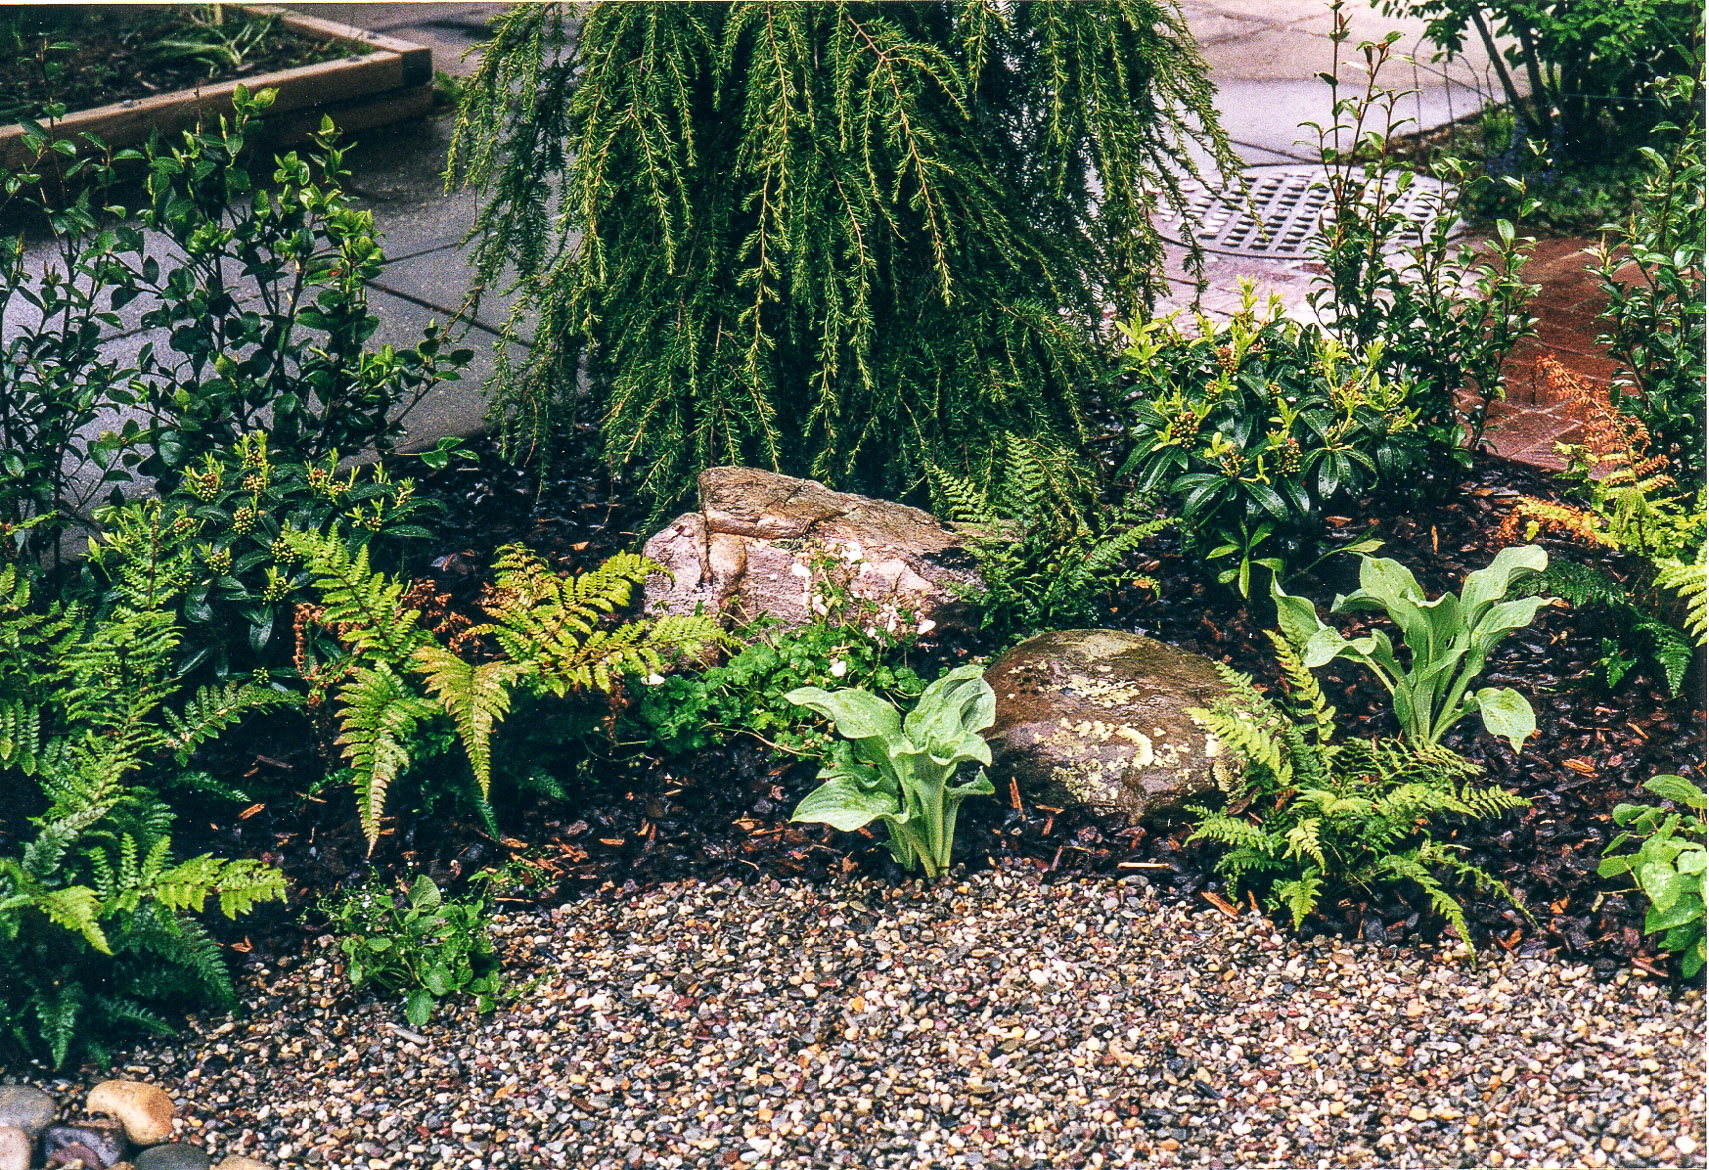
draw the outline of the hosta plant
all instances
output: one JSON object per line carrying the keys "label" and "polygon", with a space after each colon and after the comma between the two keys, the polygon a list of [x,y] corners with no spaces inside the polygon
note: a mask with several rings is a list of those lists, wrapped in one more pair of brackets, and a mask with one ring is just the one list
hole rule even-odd
{"label": "hosta plant", "polygon": [[[1658,775],[1646,783],[1644,788],[1687,811],[1672,811],[1654,806],[1620,803],[1613,812],[1614,822],[1624,830],[1609,843],[1598,871],[1605,878],[1630,873],[1650,903],[1643,927],[1645,934],[1662,933],[1662,947],[1681,954],[1681,974],[1688,979],[1696,977],[1706,963],[1705,908],[1709,901],[1709,839],[1702,816],[1709,801],[1701,787],[1677,775]],[[1639,846],[1631,853],[1616,852],[1635,841]]]}
{"label": "hosta plant", "polygon": [[1403,665],[1387,632],[1381,629],[1351,640],[1321,621],[1311,601],[1285,594],[1278,585],[1271,585],[1281,630],[1306,667],[1314,669],[1342,657],[1366,664],[1389,692],[1406,740],[1417,746],[1437,745],[1448,730],[1473,711],[1480,711],[1486,730],[1509,741],[1516,754],[1536,728],[1534,713],[1528,701],[1511,687],[1471,689],[1493,648],[1511,632],[1528,626],[1548,597],[1507,597],[1517,579],[1547,569],[1547,552],[1535,545],[1501,549],[1489,567],[1469,574],[1460,593],[1428,599],[1411,572],[1392,558],[1363,558],[1359,590],[1336,598],[1332,613],[1384,612],[1402,633],[1409,660]]}
{"label": "hosta plant", "polygon": [[1411,886],[1423,892],[1434,909],[1471,945],[1463,909],[1450,887],[1459,882],[1515,900],[1504,885],[1465,859],[1445,830],[1456,820],[1494,818],[1529,802],[1500,788],[1472,783],[1479,770],[1445,747],[1376,739],[1337,741],[1333,715],[1314,677],[1282,638],[1273,634],[1290,693],[1282,706],[1260,695],[1248,677],[1221,666],[1228,694],[1212,708],[1187,712],[1244,764],[1224,782],[1226,802],[1221,808],[1190,807],[1199,822],[1189,840],[1208,840],[1224,847],[1215,865],[1237,896],[1244,888],[1265,896],[1272,908],[1286,910],[1296,928],[1313,912],[1349,899],[1369,899],[1379,886]]}
{"label": "hosta plant", "polygon": [[931,879],[948,869],[959,806],[969,796],[991,794],[994,790],[982,767],[970,780],[956,782],[966,763],[990,764],[991,752],[980,732],[995,721],[995,696],[977,663],[953,669],[926,688],[913,710],[903,717],[895,706],[861,689],[847,689],[831,692],[815,687],[798,688],[785,697],[833,721],[839,733],[850,742],[849,755],[834,759],[818,775],[825,782],[799,802],[793,820],[825,823],[843,831],[855,831],[878,819],[889,830],[889,846],[898,863],[908,870],[919,868]]}

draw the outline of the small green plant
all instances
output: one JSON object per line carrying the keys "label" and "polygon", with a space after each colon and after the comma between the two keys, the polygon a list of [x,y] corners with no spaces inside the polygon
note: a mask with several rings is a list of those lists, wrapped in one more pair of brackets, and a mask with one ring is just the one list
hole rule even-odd
{"label": "small green plant", "polygon": [[1363,557],[1358,591],[1335,599],[1332,613],[1383,611],[1400,630],[1410,659],[1403,667],[1387,632],[1381,629],[1351,640],[1322,622],[1312,602],[1285,594],[1278,585],[1271,586],[1282,633],[1306,667],[1316,669],[1339,657],[1366,664],[1389,692],[1405,738],[1416,747],[1436,746],[1449,729],[1474,710],[1480,712],[1486,730],[1508,740],[1516,754],[1537,727],[1531,704],[1512,687],[1469,689],[1483,669],[1490,651],[1513,630],[1528,626],[1547,597],[1508,597],[1517,576],[1545,571],[1549,557],[1541,547],[1530,545],[1500,550],[1489,567],[1469,574],[1458,597],[1450,592],[1429,600],[1410,571],[1394,559]]}
{"label": "small green plant", "polygon": [[1617,689],[1642,657],[1649,662],[1672,696],[1678,694],[1702,637],[1678,629],[1658,615],[1654,589],[1630,588],[1599,567],[1567,561],[1555,561],[1542,573],[1529,578],[1515,586],[1520,592],[1543,597],[1557,597],[1575,608],[1598,608],[1605,612],[1616,627],[1615,637],[1603,637],[1599,664],[1607,687]]}
{"label": "small green plant", "polygon": [[891,853],[905,870],[921,868],[929,879],[948,870],[959,806],[969,796],[991,794],[994,790],[982,767],[970,781],[953,783],[965,763],[991,764],[991,750],[979,733],[995,720],[995,697],[978,663],[952,669],[927,687],[904,720],[895,706],[862,689],[847,689],[831,692],[811,686],[792,691],[785,697],[831,720],[852,749],[848,756],[834,759],[818,774],[825,783],[804,797],[791,819],[828,824],[841,831],[855,831],[878,819],[888,828]]}
{"label": "small green plant", "polygon": [[1315,328],[1302,327],[1286,318],[1276,297],[1261,309],[1252,285],[1242,287],[1242,308],[1224,325],[1199,316],[1197,336],[1189,336],[1169,316],[1126,330],[1131,342],[1124,361],[1131,383],[1133,449],[1118,474],[1133,475],[1138,492],[1162,492],[1176,503],[1190,546],[1217,572],[1219,580],[1250,596],[1256,567],[1279,573],[1304,567],[1323,555],[1328,511],[1384,485],[1399,486],[1420,478],[1433,446],[1452,443],[1451,427],[1419,410],[1410,381],[1389,374],[1383,342],[1356,354]]}
{"label": "small green plant", "polygon": [[980,612],[981,625],[1009,643],[1041,630],[1080,627],[1092,621],[1097,600],[1121,583],[1156,587],[1154,582],[1123,567],[1144,542],[1175,521],[1157,516],[1139,500],[1117,509],[1102,509],[1091,496],[1089,478],[1066,452],[1014,434],[1004,435],[1000,472],[986,488],[935,465],[928,468],[944,517],[971,530],[967,547],[976,560],[984,587],[969,596]]}
{"label": "small green plant", "polygon": [[[1706,962],[1705,909],[1709,899],[1709,837],[1702,818],[1707,804],[1703,789],[1678,775],[1659,775],[1646,782],[1645,789],[1685,810],[1675,812],[1662,807],[1622,803],[1613,810],[1614,823],[1623,829],[1608,845],[1597,873],[1604,878],[1629,873],[1650,903],[1643,927],[1645,934],[1663,933],[1661,946],[1681,955],[1681,974],[1689,980],[1702,972]],[[1616,852],[1635,841],[1639,848],[1629,853]]]}
{"label": "small green plant", "polygon": [[346,961],[346,973],[354,990],[371,987],[383,995],[403,995],[405,1016],[417,1028],[428,1023],[437,1002],[460,994],[473,996],[477,1012],[491,1013],[504,994],[501,964],[491,937],[486,898],[446,899],[431,878],[420,874],[400,899],[381,885],[369,884],[322,904]]}
{"label": "small green plant", "polygon": [[1223,808],[1189,807],[1200,822],[1188,840],[1207,840],[1225,847],[1216,864],[1237,896],[1242,887],[1263,893],[1273,909],[1286,909],[1296,929],[1311,913],[1349,897],[1369,898],[1378,886],[1416,886],[1470,947],[1463,907],[1448,887],[1463,880],[1479,890],[1493,890],[1517,904],[1507,887],[1462,857],[1463,850],[1438,836],[1448,820],[1494,818],[1530,802],[1498,787],[1474,785],[1477,768],[1443,746],[1382,740],[1336,742],[1334,715],[1311,672],[1280,636],[1272,634],[1291,691],[1281,707],[1258,692],[1249,677],[1220,666],[1229,694],[1210,709],[1192,709],[1188,714],[1241,760],[1244,768],[1227,770]]}
{"label": "small green plant", "polygon": [[286,538],[304,563],[321,602],[311,620],[335,635],[344,652],[326,663],[303,663],[311,683],[311,707],[332,693],[337,699],[338,742],[349,765],[364,833],[372,850],[379,837],[387,791],[412,763],[411,745],[431,742],[416,736],[421,724],[434,719],[450,720],[471,771],[479,806],[490,823],[486,800],[492,774],[492,737],[518,690],[559,699],[591,689],[611,693],[626,676],[661,676],[669,659],[723,643],[724,636],[713,620],[696,616],[607,622],[659,566],[635,554],[619,553],[594,570],[569,576],[557,574],[523,545],[507,545],[496,554],[494,582],[482,605],[491,621],[440,633],[427,627],[404,582],[372,569],[366,547],[353,550],[335,526],[329,533],[292,532]]}
{"label": "small green plant", "polygon": [[[1349,18],[1338,0],[1332,6],[1335,65],[1321,76],[1330,86],[1333,120],[1329,125],[1305,123],[1317,135],[1328,203],[1315,251],[1323,270],[1309,301],[1326,328],[1354,352],[1382,342],[1387,373],[1413,383],[1412,405],[1428,423],[1451,427],[1433,453],[1452,453],[1462,465],[1484,437],[1490,404],[1504,397],[1507,360],[1517,343],[1536,331],[1528,306],[1537,289],[1523,281],[1522,270],[1534,240],[1519,234],[1512,220],[1497,220],[1495,238],[1478,247],[1458,239],[1463,208],[1494,182],[1452,156],[1436,160],[1432,177],[1441,184],[1422,218],[1407,213],[1406,201],[1419,198],[1419,176],[1396,159],[1395,142],[1409,120],[1397,115],[1409,94],[1383,86],[1380,78],[1402,33],[1359,45],[1365,70],[1364,85],[1344,97],[1339,73],[1343,46],[1350,37]],[[1521,217],[1530,213],[1532,202],[1514,179]]]}
{"label": "small green plant", "polygon": [[909,641],[878,626],[860,626],[853,617],[834,614],[795,629],[784,629],[762,622],[734,634],[745,646],[726,661],[706,669],[673,672],[640,692],[628,714],[640,726],[649,746],[668,754],[700,750],[743,733],[792,756],[828,751],[830,741],[785,695],[803,686],[854,686],[898,700],[912,701],[924,690],[925,682],[901,660]]}

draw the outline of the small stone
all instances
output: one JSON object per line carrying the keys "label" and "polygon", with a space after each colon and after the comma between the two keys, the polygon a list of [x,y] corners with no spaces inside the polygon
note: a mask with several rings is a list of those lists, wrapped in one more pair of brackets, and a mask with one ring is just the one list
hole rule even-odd
{"label": "small stone", "polygon": [[136,1160],[136,1170],[209,1170],[212,1159],[199,1147],[183,1143],[170,1143],[147,1148]]}
{"label": "small stone", "polygon": [[1682,1156],[1690,1156],[1697,1151],[1698,1145],[1694,1139],[1687,1135],[1681,1134],[1675,1139],[1674,1144]]}
{"label": "small stone", "polygon": [[246,1156],[238,1155],[225,1157],[214,1170],[271,1170],[264,1163]]}
{"label": "small stone", "polygon": [[57,1116],[57,1107],[53,1098],[33,1085],[0,1085],[0,1125],[16,1127],[23,1130],[33,1142]]}
{"label": "small stone", "polygon": [[1408,1116],[1414,1121],[1421,1122],[1429,1119],[1429,1110],[1423,1106],[1414,1106],[1409,1111]]}
{"label": "small stone", "polygon": [[32,1143],[29,1134],[20,1127],[10,1125],[0,1126],[0,1170],[29,1170]]}
{"label": "small stone", "polygon": [[112,1117],[121,1122],[128,1138],[138,1146],[152,1146],[170,1139],[176,1109],[171,1097],[158,1087],[140,1081],[110,1080],[96,1085],[90,1092],[86,1106],[88,1112]]}
{"label": "small stone", "polygon": [[42,1153],[49,1167],[77,1165],[80,1161],[88,1170],[110,1170],[123,1160],[126,1148],[126,1138],[121,1122],[106,1117],[49,1126],[42,1135]]}

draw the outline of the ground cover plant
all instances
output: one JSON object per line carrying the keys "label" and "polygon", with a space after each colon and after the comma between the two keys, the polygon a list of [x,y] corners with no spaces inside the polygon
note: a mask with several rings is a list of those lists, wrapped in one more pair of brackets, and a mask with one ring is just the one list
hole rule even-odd
{"label": "ground cover plant", "polygon": [[400,898],[383,885],[365,885],[324,902],[321,908],[345,958],[345,974],[355,990],[371,987],[382,994],[403,996],[407,1021],[418,1028],[430,1021],[436,1002],[458,995],[472,996],[478,1013],[491,1013],[504,994],[501,964],[489,932],[487,903],[480,896],[447,899],[429,876],[419,875]]}
{"label": "ground cover plant", "polygon": [[1096,5],[965,3],[950,5],[589,5],[569,37],[569,10],[556,5],[519,7],[501,19],[464,96],[451,172],[483,195],[476,246],[482,278],[520,293],[506,336],[527,325],[535,343],[524,363],[501,358],[497,407],[521,448],[552,441],[578,413],[574,372],[585,357],[605,454],[662,513],[713,463],[748,463],[894,497],[922,491],[928,462],[965,475],[999,456],[1003,430],[1078,444],[1088,432],[1079,390],[1099,373],[1103,305],[1135,315],[1160,286],[1162,245],[1149,213],[1150,200],[1179,201],[1175,168],[1197,169],[1190,142],[1229,172],[1235,164],[1216,122],[1205,66],[1174,7],[1145,0]]}
{"label": "ground cover plant", "polygon": [[[1680,807],[1678,812],[1655,806],[1624,804],[1614,809],[1614,822],[1625,830],[1610,842],[1598,872],[1603,877],[1631,874],[1650,905],[1643,924],[1646,933],[1665,933],[1661,944],[1668,950],[1682,953],[1681,973],[1689,980],[1703,970],[1706,960],[1705,907],[1709,900],[1709,844],[1702,817],[1708,801],[1702,787],[1678,776],[1655,776],[1643,786],[1650,792]],[[1628,854],[1620,851],[1634,842],[1638,847]]]}

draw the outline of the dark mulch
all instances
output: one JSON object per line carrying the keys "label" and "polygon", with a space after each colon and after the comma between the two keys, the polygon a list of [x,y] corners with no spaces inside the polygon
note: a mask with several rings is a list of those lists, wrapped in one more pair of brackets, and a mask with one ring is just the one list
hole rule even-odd
{"label": "dark mulch", "polygon": [[[209,821],[202,847],[271,857],[293,875],[298,904],[366,874],[422,868],[446,881],[501,861],[532,884],[509,896],[553,903],[585,893],[621,894],[680,877],[824,880],[864,872],[900,877],[879,840],[788,823],[793,804],[814,785],[812,764],[777,759],[760,744],[739,741],[685,758],[658,760],[610,746],[576,768],[564,761],[571,799],[559,802],[494,792],[503,837],[491,839],[468,810],[445,806],[410,815],[397,803],[396,828],[369,860],[345,789],[268,800],[246,819]],[[1527,955],[1566,954],[1594,962],[1606,974],[1628,959],[1662,973],[1667,964],[1640,935],[1641,901],[1595,875],[1617,803],[1641,796],[1640,784],[1659,771],[1703,777],[1704,718],[1701,671],[1677,700],[1637,671],[1611,695],[1593,668],[1605,630],[1598,614],[1551,608],[1494,654],[1486,677],[1531,695],[1541,729],[1520,758],[1467,720],[1450,736],[1451,744],[1533,801],[1533,808],[1455,833],[1473,860],[1514,888],[1535,917],[1536,927],[1499,899],[1470,898],[1479,943]],[[454,467],[427,477],[427,490],[450,506],[445,536],[433,561],[436,582],[459,599],[472,597],[492,548],[523,539],[566,567],[583,567],[635,542],[645,518],[612,498],[601,472],[578,463],[540,487],[529,473],[507,467],[489,453],[480,466]],[[1019,862],[1049,875],[1142,874],[1179,896],[1212,901],[1223,892],[1205,848],[1184,846],[1185,825],[1133,829],[1106,815],[1037,806],[1011,790],[964,807],[957,855],[973,866]],[[1434,501],[1374,500],[1356,511],[1340,535],[1378,534],[1431,592],[1452,587],[1494,555],[1493,530],[1515,492],[1549,495],[1549,482],[1534,469],[1482,456],[1466,481]],[[1272,686],[1278,679],[1260,624],[1228,590],[1211,585],[1165,540],[1154,553],[1161,592],[1112,598],[1110,622],[1229,663]],[[312,741],[301,726],[279,723],[243,741],[242,771],[282,792],[304,792],[320,773]],[[1432,941],[1442,929],[1416,905],[1393,899],[1338,907],[1306,925],[1307,933],[1328,932],[1380,942]],[[1348,732],[1394,733],[1385,694],[1359,667],[1341,663],[1321,673]],[[292,918],[278,910],[238,928],[272,949],[294,945]],[[1293,590],[1324,602],[1354,585],[1351,559],[1329,562],[1327,580],[1296,583]],[[971,650],[923,647],[917,667],[932,673]]]}
{"label": "dark mulch", "polygon": [[[47,101],[62,101],[69,112],[335,59],[353,50],[349,44],[301,36],[274,20],[252,16],[235,5],[223,6],[224,23],[211,31],[196,21],[204,15],[197,6],[25,5],[0,15],[0,125],[28,116],[39,117]],[[191,39],[233,46],[234,52],[198,59],[177,55],[168,43]],[[44,64],[58,69],[51,77]]]}

